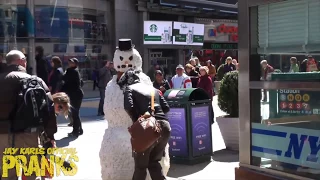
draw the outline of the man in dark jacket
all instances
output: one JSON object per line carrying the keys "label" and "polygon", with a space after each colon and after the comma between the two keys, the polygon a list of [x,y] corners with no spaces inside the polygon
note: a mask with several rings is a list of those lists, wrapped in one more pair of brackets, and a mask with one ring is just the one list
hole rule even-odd
{"label": "man in dark jacket", "polygon": [[44,51],[43,47],[39,46],[37,47],[36,48],[35,52],[36,66],[37,76],[41,78],[47,85],[48,82],[48,64],[46,60],[44,58]]}
{"label": "man in dark jacket", "polygon": [[[18,133],[14,133],[10,132],[10,117],[13,112],[14,114],[15,103],[17,99],[18,94],[21,88],[20,80],[27,78],[30,78],[30,75],[26,73],[26,67],[27,63],[25,55],[21,52],[17,50],[12,50],[7,54],[6,59],[8,65],[4,72],[0,73],[0,84],[2,88],[0,88],[0,147],[0,151],[4,152],[5,147],[6,148],[12,147],[13,143],[15,148],[32,148],[30,147],[39,148],[39,133],[40,129],[30,128],[33,130]],[[52,115],[44,126],[44,129],[46,133],[51,140],[54,147],[54,135],[57,131],[57,127],[55,115],[52,109]],[[12,179],[17,178],[16,171],[17,170],[13,169],[9,171],[9,175],[8,179]],[[49,89],[43,81],[43,86],[48,94],[48,98],[52,100]],[[31,176],[27,177],[27,179],[36,179],[34,174]],[[2,152],[0,156],[1,163],[2,161],[3,155]],[[0,166],[2,166],[2,162]]]}
{"label": "man in dark jacket", "polygon": [[159,162],[162,158],[164,154],[165,148],[169,140],[171,129],[170,125],[167,119],[165,114],[169,111],[169,106],[165,99],[160,91],[151,86],[139,82],[139,77],[135,74],[134,70],[128,70],[120,79],[118,82],[119,86],[124,90],[124,107],[128,114],[131,118],[133,122],[137,121],[139,117],[143,115],[147,112],[151,112],[151,94],[153,91],[155,95],[154,100],[154,116],[161,126],[161,135],[160,139],[143,153],[138,153],[134,152],[135,168],[133,180],[139,180],[146,179],[147,171],[148,168],[151,178],[155,180],[164,180],[166,179],[162,171],[162,168]]}

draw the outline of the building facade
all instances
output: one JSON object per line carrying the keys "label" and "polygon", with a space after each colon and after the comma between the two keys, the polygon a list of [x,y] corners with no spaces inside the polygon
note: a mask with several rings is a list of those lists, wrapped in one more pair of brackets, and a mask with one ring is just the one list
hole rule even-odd
{"label": "building facade", "polygon": [[35,48],[39,46],[43,47],[44,51],[44,57],[49,61],[52,56],[59,56],[66,67],[67,61],[70,57],[76,57],[80,60],[79,68],[84,81],[90,84],[93,78],[93,70],[102,67],[103,61],[108,60],[112,60],[114,51],[119,38],[131,38],[136,43],[136,47],[141,51],[140,42],[143,36],[140,33],[142,29],[142,17],[137,10],[136,0],[116,0],[118,1],[110,0],[62,0],[13,0],[9,1],[0,1],[0,55],[1,61],[4,61],[5,54],[12,49],[17,49],[26,54],[28,61],[28,70],[35,75],[36,70],[35,61]]}
{"label": "building facade", "polygon": [[[203,46],[173,45],[148,45],[144,44],[144,21],[172,21],[184,23],[192,23],[205,24],[205,26],[210,26],[212,21],[218,19],[235,20],[237,16],[235,1],[230,0],[229,4],[210,1],[192,2],[182,1],[178,3],[173,1],[153,0],[65,0],[61,1],[57,0],[11,0],[11,1],[0,1],[0,58],[4,59],[5,54],[12,49],[17,49],[22,51],[27,55],[28,59],[29,70],[35,75],[35,49],[38,45],[44,48],[44,56],[48,60],[53,56],[59,56],[65,65],[69,57],[77,57],[80,61],[80,71],[85,84],[91,83],[93,79],[93,70],[101,67],[104,60],[112,60],[115,47],[119,38],[131,38],[136,47],[141,54],[144,62],[143,68],[146,72],[151,66],[155,60],[160,64],[169,68],[173,74],[175,66],[179,64],[183,64],[189,59],[191,55],[201,56],[205,54],[204,58],[208,58],[208,54],[203,52]],[[218,32],[221,40],[225,44],[215,44],[213,47],[221,50],[213,52],[210,48],[210,59],[218,59],[222,56],[227,56],[224,52],[227,47],[225,43],[232,39],[236,40],[234,35],[231,39],[224,39],[230,35],[225,36]],[[207,42],[215,42],[213,37],[209,35],[205,37],[205,46],[208,46]],[[198,23],[196,18],[201,18]]]}
{"label": "building facade", "polygon": [[[303,61],[307,64],[319,61],[320,43],[320,23],[319,19],[320,7],[320,0],[239,0],[239,58],[240,62],[239,81],[239,98],[240,140],[240,167],[236,169],[236,179],[320,179],[319,140],[320,136],[319,109],[319,99],[317,95],[320,89],[318,72],[314,73],[295,73],[273,74],[265,81],[260,81],[261,73],[260,61],[266,59],[271,66],[277,66],[281,59],[276,57],[281,57],[288,61],[292,57],[296,57],[299,63]],[[262,91],[267,91],[267,101],[261,102]]]}
{"label": "building facade", "polygon": [[204,62],[208,60],[211,60],[213,64],[217,67],[225,61],[226,57],[230,56],[235,59],[238,59],[238,21],[233,19],[218,19],[200,18],[196,18],[195,21],[197,23],[204,24],[204,41],[203,46],[201,50],[196,51],[195,55],[202,61]]}
{"label": "building facade", "polygon": [[[177,22],[184,24],[196,23],[192,26],[197,26],[196,24],[205,24],[204,37],[204,41],[208,43],[219,42],[218,40],[214,41],[214,38],[207,35],[209,29],[206,29],[206,26],[210,26],[211,22],[220,19],[224,19],[227,21],[237,19],[237,8],[236,1],[230,0],[232,1],[187,1],[181,0],[177,1],[171,0],[154,0],[146,1],[138,0],[138,11],[143,14],[143,21],[152,21],[155,23],[167,22],[171,21],[174,25]],[[197,56],[204,64],[206,60],[210,60],[220,59],[222,55],[223,57],[230,53],[225,54],[225,48],[220,47],[219,51],[214,51],[209,44],[210,48],[204,48],[203,44],[199,45],[182,44],[178,45],[173,43],[169,44],[164,43],[158,44],[145,44],[143,46],[144,69],[147,70],[153,67],[151,66],[156,63],[167,68],[167,73],[169,77],[175,74],[175,67],[179,64],[184,64],[189,60],[191,56]],[[225,40],[220,42],[226,42]],[[220,39],[224,37],[221,36]]]}

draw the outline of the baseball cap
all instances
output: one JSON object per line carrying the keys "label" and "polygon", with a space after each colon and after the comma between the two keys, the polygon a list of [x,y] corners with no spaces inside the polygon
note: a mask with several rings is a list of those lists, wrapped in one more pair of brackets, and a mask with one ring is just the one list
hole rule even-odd
{"label": "baseball cap", "polygon": [[20,51],[18,50],[12,50],[8,53],[7,53],[6,57],[10,56],[15,55],[19,56],[19,59],[27,60],[26,59],[25,55]]}
{"label": "baseball cap", "polygon": [[160,70],[156,70],[155,73],[156,75],[161,74],[159,75],[163,75],[162,71]]}
{"label": "baseball cap", "polygon": [[184,67],[180,64],[175,68],[178,69],[184,69]]}
{"label": "baseball cap", "polygon": [[313,58],[312,55],[308,55],[307,57],[309,58]]}
{"label": "baseball cap", "polygon": [[79,63],[79,60],[76,58],[72,58],[70,59],[69,60],[69,61],[75,63]]}

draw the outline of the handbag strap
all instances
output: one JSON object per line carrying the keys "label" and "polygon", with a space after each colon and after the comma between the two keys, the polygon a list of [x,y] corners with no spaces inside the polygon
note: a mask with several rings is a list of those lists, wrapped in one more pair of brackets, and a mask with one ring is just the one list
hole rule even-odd
{"label": "handbag strap", "polygon": [[151,93],[151,109],[152,115],[154,113],[155,109],[154,110],[155,96],[155,90],[152,90]]}

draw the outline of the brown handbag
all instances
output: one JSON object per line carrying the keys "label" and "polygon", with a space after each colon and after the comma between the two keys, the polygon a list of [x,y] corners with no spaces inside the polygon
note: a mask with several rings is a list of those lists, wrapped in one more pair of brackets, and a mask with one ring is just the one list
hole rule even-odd
{"label": "brown handbag", "polygon": [[160,125],[157,121],[153,115],[154,111],[154,103],[155,93],[153,90],[151,93],[151,115],[148,111],[136,121],[132,126],[128,128],[128,130],[131,135],[131,142],[132,148],[134,152],[140,153],[144,152],[150,147],[160,138],[161,134],[161,130]]}

